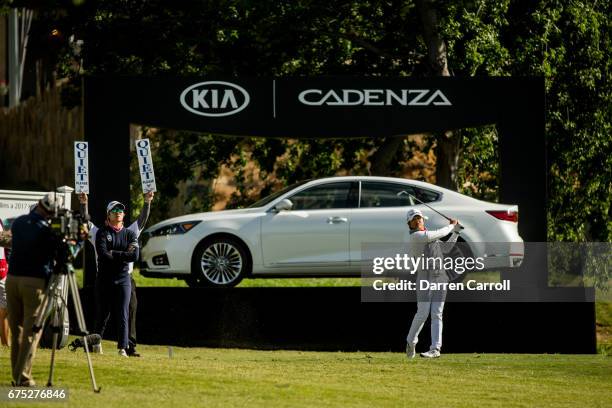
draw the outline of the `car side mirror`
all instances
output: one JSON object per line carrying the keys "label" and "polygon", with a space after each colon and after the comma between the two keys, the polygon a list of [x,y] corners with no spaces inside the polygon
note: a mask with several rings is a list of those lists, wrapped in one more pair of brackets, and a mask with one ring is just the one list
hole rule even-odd
{"label": "car side mirror", "polygon": [[291,210],[293,206],[293,203],[288,199],[283,199],[274,206],[272,210],[275,212],[279,212],[285,210]]}

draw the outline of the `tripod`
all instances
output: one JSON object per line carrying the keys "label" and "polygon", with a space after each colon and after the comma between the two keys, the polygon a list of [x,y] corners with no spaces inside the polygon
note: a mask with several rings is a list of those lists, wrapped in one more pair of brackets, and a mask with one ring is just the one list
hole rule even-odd
{"label": "tripod", "polygon": [[[63,262],[58,262],[45,291],[44,297],[40,307],[41,311],[34,322],[33,329],[34,336],[38,336],[48,319],[53,334],[51,358],[49,376],[47,386],[49,387],[53,386],[53,379],[55,359],[55,353],[57,348],[58,336],[63,324],[64,318],[64,313],[67,313],[68,299],[69,294],[72,298],[78,325],[78,335],[82,337],[92,383],[93,391],[97,393],[102,389],[97,386],[96,382],[89,350],[88,342],[86,338],[88,334],[86,326],[73,266],[70,260],[71,250],[65,242],[65,246],[63,250],[66,255],[63,259]],[[36,342],[33,342],[27,355],[31,355]],[[24,367],[20,367],[19,373],[22,373]],[[22,383],[20,377],[18,383]]]}

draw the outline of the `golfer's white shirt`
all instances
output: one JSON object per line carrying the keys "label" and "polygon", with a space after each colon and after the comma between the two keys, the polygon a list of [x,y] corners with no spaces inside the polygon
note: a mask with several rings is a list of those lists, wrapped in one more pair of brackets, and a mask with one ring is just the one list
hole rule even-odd
{"label": "golfer's white shirt", "polygon": [[454,231],[454,224],[449,224],[449,225],[433,231],[428,230],[412,232],[408,231],[404,234],[404,242],[408,243],[410,256],[415,257],[419,257],[423,255],[425,250],[425,246],[429,243],[441,239]]}

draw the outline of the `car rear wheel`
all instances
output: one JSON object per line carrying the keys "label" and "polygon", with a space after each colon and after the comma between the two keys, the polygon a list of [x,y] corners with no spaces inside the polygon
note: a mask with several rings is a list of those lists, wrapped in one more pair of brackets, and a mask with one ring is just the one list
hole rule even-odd
{"label": "car rear wheel", "polygon": [[242,243],[236,239],[229,237],[216,237],[202,242],[196,249],[192,261],[192,276],[187,282],[189,286],[210,287],[232,287],[237,285],[241,281],[251,268],[250,261],[247,251]]}

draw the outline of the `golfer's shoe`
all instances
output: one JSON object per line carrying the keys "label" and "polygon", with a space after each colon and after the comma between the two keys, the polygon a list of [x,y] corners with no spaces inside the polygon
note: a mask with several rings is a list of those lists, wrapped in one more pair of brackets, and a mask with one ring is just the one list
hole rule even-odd
{"label": "golfer's shoe", "polygon": [[439,350],[435,349],[431,350],[430,350],[427,352],[420,353],[420,356],[424,358],[439,358],[440,356],[441,355]]}
{"label": "golfer's shoe", "polygon": [[406,354],[407,358],[411,359],[415,357],[416,355],[416,349],[415,351],[416,346],[415,344],[407,343],[406,348]]}
{"label": "golfer's shoe", "polygon": [[119,349],[118,351],[118,355],[122,357],[128,357],[128,355],[125,349]]}
{"label": "golfer's shoe", "polygon": [[103,354],[102,345],[103,344],[95,344],[97,345],[92,345],[91,351],[92,353]]}
{"label": "golfer's shoe", "polygon": [[130,346],[127,350],[126,348],[126,352],[129,357],[140,357],[141,355],[137,352],[135,348],[131,347]]}

